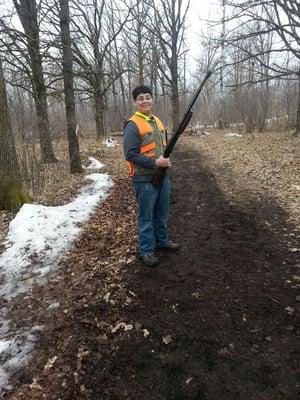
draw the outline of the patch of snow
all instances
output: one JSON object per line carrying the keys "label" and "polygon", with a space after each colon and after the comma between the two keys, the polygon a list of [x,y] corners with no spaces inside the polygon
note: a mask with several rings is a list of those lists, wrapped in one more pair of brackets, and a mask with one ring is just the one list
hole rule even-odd
{"label": "patch of snow", "polygon": [[92,157],[89,157],[88,159],[90,162],[91,163],[87,166],[83,168],[87,169],[91,169],[95,170],[96,169],[100,169],[104,167],[104,164],[103,164],[99,161],[96,159]]}
{"label": "patch of snow", "polygon": [[0,259],[0,269],[4,282],[0,290],[0,295],[7,299],[14,297],[29,290],[34,283],[44,283],[44,277],[55,268],[64,252],[72,245],[73,241],[80,231],[78,224],[86,221],[100,199],[105,199],[106,191],[112,184],[107,174],[92,174],[87,176],[91,183],[82,189],[80,195],[71,203],[61,206],[53,207],[31,204],[24,204],[14,219],[10,222],[8,235],[5,243],[6,249]]}
{"label": "patch of snow", "polygon": [[0,388],[3,387],[1,388],[5,387],[9,388],[8,384],[9,380],[9,377],[6,371],[0,366]]}
{"label": "patch of snow", "polygon": [[228,133],[224,135],[227,137],[242,137],[242,135],[241,134],[233,133]]}
{"label": "patch of snow", "polygon": [[206,131],[201,131],[198,133],[202,136],[209,135],[211,135],[211,133]]}
{"label": "patch of snow", "polygon": [[[86,222],[99,202],[107,197],[108,191],[114,184],[107,174],[94,174],[85,177],[89,182],[80,192],[77,198],[68,204],[62,206],[54,207],[32,204],[24,204],[10,224],[8,233],[5,243],[5,251],[0,257],[0,276],[1,284],[0,294],[7,302],[19,294],[30,291],[33,286],[46,283],[49,277],[58,269],[58,265],[66,251],[71,247],[74,240],[80,231],[79,224]],[[28,362],[31,352],[37,339],[36,335],[43,327],[37,326],[32,328],[28,327],[15,331],[10,330],[10,323],[7,308],[3,307],[0,312],[0,388],[7,387],[11,373]],[[104,165],[92,158],[92,164],[98,169]],[[55,302],[49,306],[49,310],[59,307],[59,303]]]}
{"label": "patch of snow", "polygon": [[10,346],[11,342],[10,340],[0,340],[0,353],[2,353]]}
{"label": "patch of snow", "polygon": [[0,312],[0,337],[3,338],[5,334],[9,331],[9,320],[5,319],[7,314],[7,310],[6,308],[2,308]]}
{"label": "patch of snow", "polygon": [[8,381],[11,374],[19,368],[25,366],[29,358],[31,352],[37,339],[36,333],[34,329],[27,330],[20,330],[14,333],[14,337],[10,339],[1,341],[0,364],[0,388],[8,385]]}
{"label": "patch of snow", "polygon": [[106,147],[114,147],[118,145],[116,141],[112,138],[111,137],[102,142]]}

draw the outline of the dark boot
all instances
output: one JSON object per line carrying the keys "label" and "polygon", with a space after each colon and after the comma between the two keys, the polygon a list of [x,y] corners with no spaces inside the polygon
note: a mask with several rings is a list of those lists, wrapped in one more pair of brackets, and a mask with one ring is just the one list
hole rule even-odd
{"label": "dark boot", "polygon": [[156,248],[159,250],[164,251],[169,251],[171,252],[178,251],[179,247],[180,247],[179,244],[174,242],[170,240],[170,241],[167,242],[164,246]]}
{"label": "dark boot", "polygon": [[159,263],[158,259],[155,254],[154,252],[148,252],[140,256],[140,258],[146,266],[153,267],[158,265]]}

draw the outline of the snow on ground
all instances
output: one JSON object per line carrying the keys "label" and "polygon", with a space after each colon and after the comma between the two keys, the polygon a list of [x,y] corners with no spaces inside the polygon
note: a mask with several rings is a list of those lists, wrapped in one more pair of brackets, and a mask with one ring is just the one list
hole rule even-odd
{"label": "snow on ground", "polygon": [[106,147],[114,147],[118,145],[116,141],[112,138],[111,137],[102,142]]}
{"label": "snow on ground", "polygon": [[224,135],[227,137],[242,137],[242,135],[241,134],[233,133],[228,133]]}
{"label": "snow on ground", "polygon": [[[79,224],[86,222],[100,200],[104,200],[113,183],[107,174],[92,173],[86,176],[88,183],[81,191],[77,198],[66,205],[54,207],[32,204],[24,204],[9,226],[9,231],[5,243],[5,251],[0,257],[0,297],[8,302],[19,294],[29,292],[34,285],[40,285],[46,283],[48,278],[57,270],[58,264],[66,251],[71,247],[74,240],[80,231]],[[9,375],[28,361],[31,351],[37,338],[36,334],[43,327],[25,327],[17,332],[10,329],[10,323],[7,309],[3,307],[0,311],[0,389],[8,385]],[[104,165],[97,160],[90,158],[91,163],[86,169],[100,169]]]}
{"label": "snow on ground", "polygon": [[87,159],[91,162],[90,163],[87,167],[84,168],[89,169],[99,169],[103,168],[104,164],[103,164],[94,158],[90,157]]}

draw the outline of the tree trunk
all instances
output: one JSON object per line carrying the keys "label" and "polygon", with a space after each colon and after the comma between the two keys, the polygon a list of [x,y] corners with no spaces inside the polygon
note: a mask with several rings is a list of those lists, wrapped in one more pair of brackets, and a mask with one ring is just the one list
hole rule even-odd
{"label": "tree trunk", "polygon": [[141,29],[139,29],[137,30],[138,48],[138,85],[143,85],[144,83],[144,59],[142,45]]}
{"label": "tree trunk", "polygon": [[12,211],[16,211],[26,202],[30,202],[30,198],[22,189],[22,180],[17,158],[10,120],[8,112],[7,99],[6,91],[2,68],[1,61],[0,62],[0,209],[6,209]]}
{"label": "tree trunk", "polygon": [[110,117],[110,128],[114,131],[118,130],[118,126],[120,125],[120,105],[118,101],[117,95],[115,82],[113,82],[112,85],[113,103],[113,108],[115,111],[115,115],[112,116],[112,120]]}
{"label": "tree trunk", "polygon": [[298,103],[296,117],[296,129],[294,133],[294,136],[300,136],[300,73],[299,71],[298,78]]}
{"label": "tree trunk", "polygon": [[38,129],[39,131],[39,140],[41,149],[42,161],[45,163],[53,163],[58,161],[55,157],[51,140],[49,121],[48,116],[47,105],[46,92],[45,88],[38,93],[36,93],[34,98],[35,102]]}
{"label": "tree trunk", "polygon": [[224,85],[224,77],[225,55],[225,31],[226,27],[225,23],[226,13],[226,7],[225,0],[222,0],[222,23],[221,44],[221,58],[220,79],[220,106],[218,122],[218,129],[223,130],[225,129],[224,122],[224,106],[225,102]]}
{"label": "tree trunk", "polygon": [[128,102],[126,101],[125,88],[123,77],[121,75],[120,79],[120,83],[122,99],[122,118],[125,118],[127,115],[127,108],[128,108],[127,104]]}
{"label": "tree trunk", "polygon": [[61,38],[63,49],[63,70],[64,84],[65,106],[66,110],[67,132],[69,150],[70,168],[70,173],[82,173],[82,168],[80,156],[78,139],[76,133],[76,123],[75,100],[74,95],[73,72],[73,57],[72,53],[69,23],[69,7],[68,0],[59,0],[60,8],[60,16]]}
{"label": "tree trunk", "polygon": [[100,89],[96,89],[94,93],[94,101],[95,111],[96,131],[96,135],[99,139],[105,136],[104,119],[104,107],[103,96]]}
{"label": "tree trunk", "polygon": [[27,37],[27,47],[30,59],[31,65],[33,89],[33,94],[35,102],[41,152],[43,162],[55,162],[57,161],[54,155],[51,139],[49,121],[47,109],[47,101],[46,88],[43,74],[42,61],[42,57],[40,53],[39,31],[39,27],[37,19],[37,9],[35,0],[19,0],[21,1],[13,0],[19,17]]}
{"label": "tree trunk", "polygon": [[173,131],[178,126],[179,120],[179,101],[178,84],[177,65],[173,71],[174,72],[171,87],[171,93],[172,113],[172,119]]}
{"label": "tree trunk", "polygon": [[[122,104],[121,117],[124,119],[127,115],[127,105],[125,91],[125,87],[123,77],[121,74],[120,79],[120,86],[121,90]],[[119,73],[123,67],[122,68],[122,64],[120,61],[118,47],[116,39],[115,38],[114,43],[115,55],[117,63],[117,69]],[[113,33],[115,34],[114,30]]]}

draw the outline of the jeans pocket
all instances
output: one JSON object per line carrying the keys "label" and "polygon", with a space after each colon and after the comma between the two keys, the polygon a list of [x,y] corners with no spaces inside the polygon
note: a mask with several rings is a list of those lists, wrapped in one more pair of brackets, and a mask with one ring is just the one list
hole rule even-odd
{"label": "jeans pocket", "polygon": [[143,192],[151,192],[153,189],[153,185],[149,182],[136,182],[134,186],[135,186],[135,190],[136,194]]}
{"label": "jeans pocket", "polygon": [[135,184],[135,188],[136,198],[138,202],[140,209],[144,208],[148,208],[152,209],[154,205],[157,195],[155,191],[155,189],[151,183],[152,182],[138,182],[136,183]]}
{"label": "jeans pocket", "polygon": [[145,192],[149,192],[151,191],[153,187],[151,183],[143,183],[140,189],[141,191]]}

